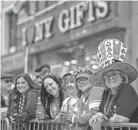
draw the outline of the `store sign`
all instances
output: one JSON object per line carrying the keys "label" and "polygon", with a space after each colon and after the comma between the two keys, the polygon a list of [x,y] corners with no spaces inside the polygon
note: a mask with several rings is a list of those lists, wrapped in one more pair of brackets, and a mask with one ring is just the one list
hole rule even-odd
{"label": "store sign", "polygon": [[[63,33],[70,30],[74,29],[83,25],[84,18],[85,20],[86,18],[86,22],[93,22],[106,17],[108,13],[109,9],[108,4],[108,2],[99,2],[101,1],[94,2],[90,1],[92,2],[82,2],[72,7],[68,10],[67,9],[62,11],[59,16],[58,24],[59,30]],[[85,19],[85,16],[87,12],[87,16]]]}
{"label": "store sign", "polygon": [[[35,32],[32,37],[34,39],[30,41],[33,41],[35,43],[45,39],[50,39],[54,34],[55,30],[53,30],[54,27],[52,26],[57,26],[56,28],[60,31],[58,32],[63,34],[76,28],[78,28],[84,25],[84,24],[91,23],[95,22],[108,16],[109,12],[109,2],[107,1],[89,1],[85,2],[81,2],[75,5],[70,7],[69,9],[65,9],[60,12],[56,20],[54,16],[45,17],[47,18],[37,22],[33,25]],[[27,37],[27,33],[23,30],[27,30],[30,28],[23,28],[22,33],[22,37],[24,45],[27,41],[28,41],[26,37]],[[56,22],[58,23],[55,23]]]}

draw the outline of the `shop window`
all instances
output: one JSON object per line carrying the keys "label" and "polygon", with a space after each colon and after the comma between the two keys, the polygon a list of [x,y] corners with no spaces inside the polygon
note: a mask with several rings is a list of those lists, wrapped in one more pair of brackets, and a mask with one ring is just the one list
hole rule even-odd
{"label": "shop window", "polygon": [[37,2],[38,6],[38,11],[41,11],[47,7],[48,7],[48,1],[37,1],[38,3]]}
{"label": "shop window", "polygon": [[20,10],[18,14],[18,22],[23,20],[27,18],[30,14],[29,13],[29,3],[30,2],[26,1],[23,3],[22,4],[20,8]]}
{"label": "shop window", "polygon": [[43,10],[48,7],[53,5],[54,4],[58,2],[59,1],[29,1],[29,14],[32,15],[38,12]]}
{"label": "shop window", "polygon": [[63,48],[58,51],[57,56],[58,54],[61,59],[62,62],[63,60],[63,67],[61,68],[65,67],[65,68],[67,67],[69,72],[70,71],[77,69],[79,67],[84,67],[85,65],[85,60],[84,62],[85,58],[85,49],[83,45],[78,45],[80,46],[74,46],[67,48]]}
{"label": "shop window", "polygon": [[48,5],[51,6],[59,1],[48,1]]}
{"label": "shop window", "polygon": [[17,15],[15,15],[12,13],[10,13],[9,16],[9,51],[10,53],[14,53],[16,50],[16,44],[17,46],[16,41],[16,32],[17,28],[16,24],[17,20]]}
{"label": "shop window", "polygon": [[49,5],[49,1],[45,1],[45,7],[48,7]]}
{"label": "shop window", "polygon": [[31,15],[32,15],[38,12],[43,10],[48,7],[52,5],[56,2],[58,1],[30,1],[29,4],[29,8],[30,12],[29,10],[30,14]]}
{"label": "shop window", "polygon": [[58,2],[59,1],[36,1],[36,12],[42,11],[44,9],[48,7],[53,5],[54,4]]}
{"label": "shop window", "polygon": [[39,1],[29,1],[29,14],[32,15],[36,13],[38,9],[37,6],[38,8],[37,2]]}

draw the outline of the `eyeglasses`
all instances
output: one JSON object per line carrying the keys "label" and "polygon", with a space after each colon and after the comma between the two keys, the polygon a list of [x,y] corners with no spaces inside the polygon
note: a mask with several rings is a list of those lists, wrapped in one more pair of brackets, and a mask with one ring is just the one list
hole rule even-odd
{"label": "eyeglasses", "polygon": [[12,83],[12,80],[6,80],[3,82],[8,83]]}
{"label": "eyeglasses", "polygon": [[77,83],[84,82],[88,81],[88,78],[82,77],[80,79],[79,77],[76,81]]}
{"label": "eyeglasses", "polygon": [[116,70],[113,70],[106,72],[103,77],[103,78],[108,79],[111,77],[115,77],[120,76],[120,71]]}

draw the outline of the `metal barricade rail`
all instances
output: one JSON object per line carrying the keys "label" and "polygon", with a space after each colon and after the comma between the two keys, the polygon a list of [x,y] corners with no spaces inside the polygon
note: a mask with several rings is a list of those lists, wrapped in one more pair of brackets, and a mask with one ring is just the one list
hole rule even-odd
{"label": "metal barricade rail", "polygon": [[[1,120],[1,130],[70,130],[69,125],[68,123],[59,122],[49,121],[51,120],[43,121],[33,120],[29,122],[25,123],[17,122],[12,122],[10,125],[8,119],[6,118]],[[137,130],[138,130],[138,123],[106,123],[104,124],[100,127],[95,127],[95,129],[93,127],[92,130]],[[80,130],[77,128],[73,129],[76,130]]]}
{"label": "metal barricade rail", "polygon": [[2,130],[10,130],[11,126],[10,128],[10,123],[8,118],[2,118],[1,121],[1,127],[0,125],[1,129]]}
{"label": "metal barricade rail", "polygon": [[138,123],[106,123],[102,125],[101,129],[104,130],[138,130]]}
{"label": "metal barricade rail", "polygon": [[2,127],[1,125],[1,130],[71,130],[69,129],[69,125],[68,123],[58,122],[47,120],[48,121],[44,121],[34,120],[29,122],[23,123],[25,122],[14,122],[10,123],[10,128],[8,124],[5,120],[2,119],[1,121]]}

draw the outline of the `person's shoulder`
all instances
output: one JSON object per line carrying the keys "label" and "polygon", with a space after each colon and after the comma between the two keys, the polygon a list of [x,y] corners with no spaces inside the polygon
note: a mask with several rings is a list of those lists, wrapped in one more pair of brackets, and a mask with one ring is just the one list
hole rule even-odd
{"label": "person's shoulder", "polygon": [[90,96],[91,100],[101,100],[103,92],[103,89],[99,87],[93,87],[90,92]]}
{"label": "person's shoulder", "polygon": [[33,89],[31,89],[27,92],[27,96],[37,96],[38,94],[39,93],[35,90]]}
{"label": "person's shoulder", "polygon": [[71,101],[72,104],[77,103],[77,102],[79,99],[80,98],[73,97],[72,96]]}
{"label": "person's shoulder", "polygon": [[122,86],[120,92],[121,94],[129,96],[129,95],[134,97],[136,97],[134,98],[138,100],[138,95],[135,89],[129,84],[122,84]]}
{"label": "person's shoulder", "polygon": [[71,97],[66,97],[68,98],[64,99],[63,103],[66,104],[70,98]]}
{"label": "person's shoulder", "polygon": [[122,84],[121,89],[122,92],[127,92],[129,94],[136,94],[136,92],[134,88],[129,84]]}
{"label": "person's shoulder", "polygon": [[102,95],[104,90],[104,89],[100,87],[95,87],[95,86],[91,89],[91,93],[94,94]]}
{"label": "person's shoulder", "polygon": [[17,99],[20,95],[21,94],[17,91],[15,90],[11,90],[13,91],[10,91],[9,98],[17,97]]}

